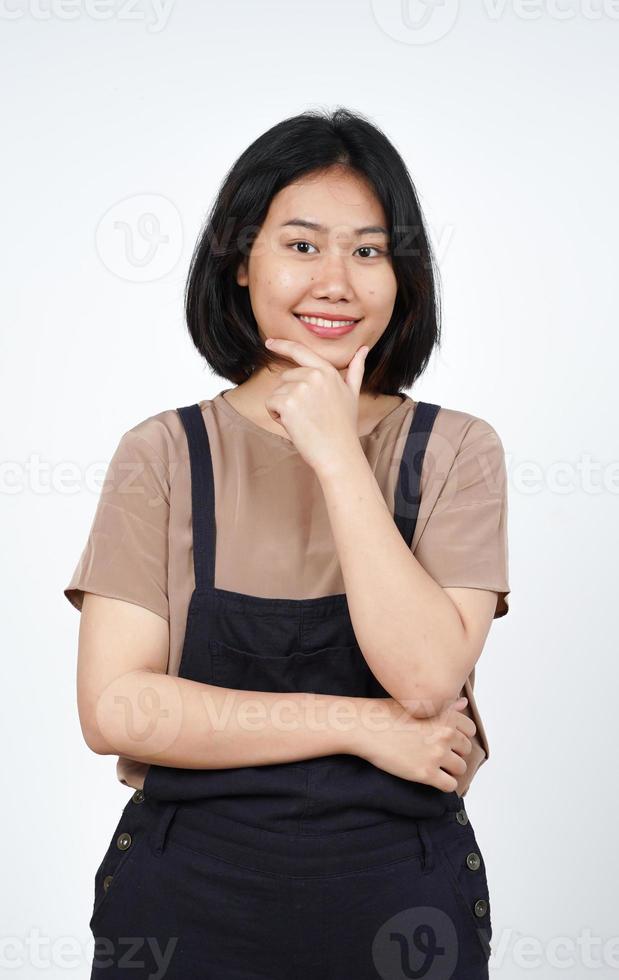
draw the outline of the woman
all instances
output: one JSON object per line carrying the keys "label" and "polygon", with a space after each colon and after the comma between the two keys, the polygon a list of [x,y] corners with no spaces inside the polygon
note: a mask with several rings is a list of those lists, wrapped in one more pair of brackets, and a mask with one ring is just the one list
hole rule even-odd
{"label": "woman", "polygon": [[491,924],[485,865],[462,799],[489,750],[472,694],[473,673],[493,619],[507,613],[506,487],[503,449],[496,431],[484,420],[402,394],[421,374],[440,338],[432,254],[415,190],[402,160],[383,133],[361,116],[339,108],[335,113],[306,112],[272,127],[243,153],[225,179],[192,258],[186,293],[186,317],[194,344],[214,372],[236,384],[209,399],[147,418],[124,434],[111,463],[87,545],[65,593],[81,612],[77,702],[85,740],[97,753],[118,755],[118,778],[134,788],[96,875],[91,929],[96,940],[92,976],[151,976],[157,968],[168,978],[451,977],[474,980],[488,976]]}

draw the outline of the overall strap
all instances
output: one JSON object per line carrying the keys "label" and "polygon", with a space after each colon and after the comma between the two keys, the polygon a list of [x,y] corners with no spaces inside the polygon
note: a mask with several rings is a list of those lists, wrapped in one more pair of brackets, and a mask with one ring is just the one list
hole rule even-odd
{"label": "overall strap", "polygon": [[403,452],[394,497],[394,520],[408,546],[411,546],[415,530],[420,500],[420,489],[423,461],[429,437],[440,405],[419,401],[415,408]]}
{"label": "overall strap", "polygon": [[194,567],[196,588],[209,587],[214,586],[215,572],[216,532],[214,484],[210,446],[206,427],[200,406],[198,403],[177,409],[185,428],[189,449],[191,481],[193,543]]}

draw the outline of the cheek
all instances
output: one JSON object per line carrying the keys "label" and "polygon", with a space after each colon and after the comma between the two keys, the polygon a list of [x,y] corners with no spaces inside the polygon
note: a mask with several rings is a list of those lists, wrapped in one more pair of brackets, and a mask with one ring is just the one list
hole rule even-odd
{"label": "cheek", "polygon": [[264,297],[270,290],[277,290],[281,288],[280,284],[282,279],[281,270],[271,254],[267,250],[253,261],[250,271],[250,286],[253,293]]}
{"label": "cheek", "polygon": [[261,322],[274,322],[273,318],[285,316],[299,301],[299,288],[285,276],[278,274],[271,274],[257,281],[253,286],[251,292],[252,307],[257,318]]}
{"label": "cheek", "polygon": [[394,273],[390,270],[373,279],[365,278],[360,295],[365,301],[364,305],[368,312],[383,315],[386,311],[391,312],[397,296],[397,283]]}
{"label": "cheek", "polygon": [[272,290],[285,290],[294,278],[295,270],[284,261],[276,243],[267,241],[262,244],[260,252],[253,265],[252,272],[252,286],[256,291],[268,284]]}
{"label": "cheek", "polygon": [[253,286],[253,291],[259,302],[270,309],[289,308],[298,302],[300,292],[303,293],[307,287],[307,276],[300,272],[282,267],[276,263],[272,263],[270,268],[264,267],[256,276]]}

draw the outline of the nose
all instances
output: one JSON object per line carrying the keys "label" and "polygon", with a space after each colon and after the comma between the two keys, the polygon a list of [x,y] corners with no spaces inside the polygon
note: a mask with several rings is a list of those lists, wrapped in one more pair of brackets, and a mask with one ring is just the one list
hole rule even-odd
{"label": "nose", "polygon": [[322,255],[319,263],[312,266],[312,297],[318,300],[325,299],[334,302],[342,299],[353,300],[355,295],[347,260],[347,256],[330,250]]}

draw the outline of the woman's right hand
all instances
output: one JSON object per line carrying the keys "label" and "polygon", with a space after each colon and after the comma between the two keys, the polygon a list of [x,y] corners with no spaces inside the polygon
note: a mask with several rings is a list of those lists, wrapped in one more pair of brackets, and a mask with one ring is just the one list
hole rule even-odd
{"label": "woman's right hand", "polygon": [[476,724],[463,712],[468,700],[462,696],[437,714],[427,718],[415,718],[395,698],[373,699],[372,709],[367,718],[363,718],[355,732],[355,744],[351,751],[383,770],[405,779],[427,784],[446,792],[452,792],[457,788],[459,776],[466,772],[467,764],[465,757],[472,751],[471,737],[476,733]]}

